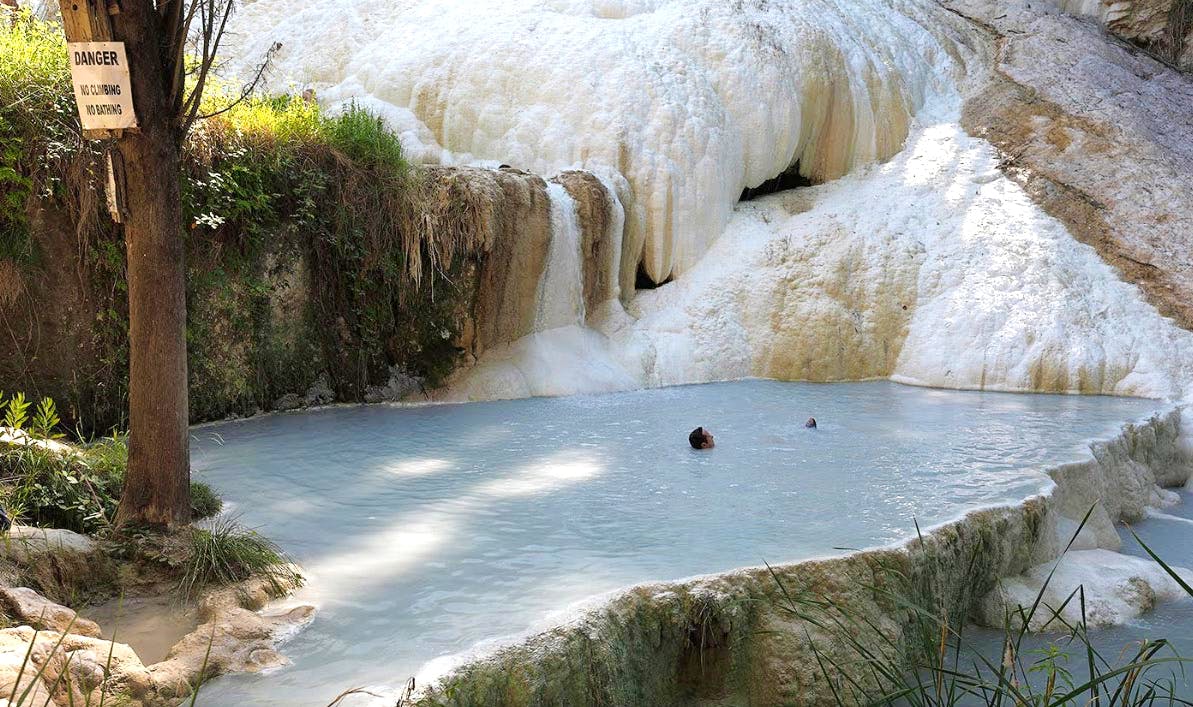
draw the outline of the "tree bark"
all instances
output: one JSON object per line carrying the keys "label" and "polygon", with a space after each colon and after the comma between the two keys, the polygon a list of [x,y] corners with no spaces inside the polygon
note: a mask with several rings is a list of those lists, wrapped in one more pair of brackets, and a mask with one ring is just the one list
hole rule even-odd
{"label": "tree bark", "polygon": [[129,381],[129,457],[124,490],[116,517],[117,525],[174,526],[190,522],[185,274],[180,185],[180,133],[174,111],[168,97],[170,79],[162,19],[148,0],[123,0],[120,14],[113,17],[115,40],[125,42],[140,131],[120,138],[116,144],[125,165],[125,232],[128,272],[130,368]]}

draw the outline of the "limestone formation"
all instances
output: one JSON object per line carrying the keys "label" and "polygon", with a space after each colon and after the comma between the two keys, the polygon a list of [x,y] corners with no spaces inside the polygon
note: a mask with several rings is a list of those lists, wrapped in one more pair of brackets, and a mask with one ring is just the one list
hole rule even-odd
{"label": "limestone formation", "polygon": [[25,587],[0,587],[0,605],[7,609],[10,616],[37,629],[72,633],[90,637],[100,637],[100,627],[88,619],[78,616],[75,611],[50,601],[33,590]]}
{"label": "limestone formation", "polygon": [[465,399],[587,392],[757,376],[822,381],[879,378],[939,387],[1184,397],[1193,378],[1193,324],[1193,185],[1193,81],[1155,60],[1105,40],[1096,25],[1023,1],[947,0],[947,8],[970,22],[966,79],[958,82],[959,96],[942,95],[923,104],[903,150],[888,162],[827,183],[738,205],[720,238],[675,283],[622,296],[626,308],[610,307],[586,321],[591,332],[560,329],[490,351],[473,371],[458,375],[441,398]]}
{"label": "limestone formation", "polygon": [[956,19],[931,3],[914,0],[865,0],[844,5],[820,0],[801,3],[725,3],[718,0],[631,1],[623,3],[558,3],[549,8],[527,0],[447,6],[437,2],[375,3],[361,8],[367,30],[353,43],[338,42],[324,14],[271,0],[247,5],[234,21],[244,27],[268,26],[269,33],[235,32],[231,53],[245,72],[272,43],[279,42],[277,86],[292,81],[315,88],[323,102],[333,105],[353,101],[380,112],[401,134],[410,154],[422,161],[443,164],[507,163],[545,175],[578,166],[601,175],[619,173],[629,185],[623,263],[660,283],[680,275],[696,263],[721,232],[742,189],[758,185],[798,163],[802,173],[819,182],[896,153],[904,141],[911,118],[927,97],[959,75],[969,49],[955,31]]}
{"label": "limestone formation", "polygon": [[218,591],[201,601],[199,609],[200,625],[176,644],[162,662],[149,666],[148,671],[160,697],[172,699],[189,694],[189,687],[199,675],[213,676],[227,673],[259,671],[287,664],[288,660],[276,650],[276,643],[311,621],[315,612],[314,606],[304,605],[262,611],[271,597],[265,580],[251,580],[243,585]]}
{"label": "limestone formation", "polygon": [[[1020,625],[1043,591],[1039,607],[1031,617],[1030,628],[1034,630],[1060,630],[1083,623],[1093,629],[1121,624],[1152,609],[1157,601],[1174,600],[1187,596],[1178,583],[1154,561],[1100,549],[1070,551],[1056,561],[1037,565],[1021,575],[1000,580],[997,587],[980,601],[977,608],[978,618],[987,626],[1002,627],[1008,619],[1012,625]],[[1193,572],[1182,568],[1173,568],[1188,582],[1193,580]]]}
{"label": "limestone formation", "polygon": [[1105,41],[1096,27],[1069,16],[1040,13],[1021,1],[946,0],[946,5],[988,28],[996,47],[990,84],[967,100],[962,120],[968,131],[991,141],[1004,155],[1001,168],[1023,186],[1032,199],[1065,224],[1075,238],[1090,245],[1128,281],[1139,285],[1149,302],[1186,328],[1193,328],[1193,134],[1193,79],[1150,58]]}
{"label": "limestone formation", "polygon": [[[136,707],[175,707],[200,681],[231,672],[255,672],[287,663],[286,658],[276,651],[276,643],[310,621],[315,609],[302,605],[266,613],[261,610],[270,597],[264,580],[254,580],[213,593],[200,602],[202,624],[178,642],[163,661],[146,667],[129,646],[98,638],[98,626],[84,619],[64,620],[74,612],[49,602],[29,590],[3,589],[2,598],[11,608],[18,600],[22,619],[31,611],[52,618],[54,627],[41,631],[30,625],[0,630],[0,698],[13,698],[14,686],[18,697],[29,688],[24,704],[67,706],[99,703],[102,694],[107,702]],[[51,623],[38,617],[32,623]],[[69,625],[71,633],[60,633]]]}
{"label": "limestone formation", "polygon": [[479,356],[488,347],[512,341],[533,332],[539,279],[543,271],[551,236],[550,204],[545,183],[541,178],[514,170],[432,170],[432,179],[439,182],[444,199],[464,201],[470,207],[462,210],[457,202],[451,208],[468,214],[472,221],[469,227],[478,231],[473,236],[481,245],[479,251],[485,255],[477,270],[475,295],[470,316],[471,323],[461,345],[474,356]]}
{"label": "limestone formation", "polygon": [[1171,62],[1186,71],[1193,71],[1193,7],[1184,0],[1050,0],[1064,12],[1094,18],[1113,34],[1150,51],[1160,58]]}
{"label": "limestone formation", "polygon": [[564,186],[576,205],[576,216],[582,232],[580,260],[583,270],[582,288],[585,311],[589,313],[595,312],[601,304],[618,298],[620,293],[620,265],[624,222],[622,208],[614,191],[607,187],[595,174],[579,171],[564,171],[551,180]]}
{"label": "limestone formation", "polygon": [[882,166],[826,184],[743,204],[735,211],[724,235],[686,275],[658,289],[637,291],[623,311],[617,302],[585,329],[545,331],[501,349],[490,349],[473,370],[462,372],[442,396],[450,400],[584,392],[699,382],[752,376],[821,381],[885,378],[931,386],[993,390],[1101,393],[1164,397],[1184,395],[1193,376],[1193,336],[1164,317],[1087,246],[1075,241],[1063,223],[1040,210],[1030,193],[1001,173],[1002,155],[983,140],[965,134],[947,103],[933,125],[917,129],[905,150]]}

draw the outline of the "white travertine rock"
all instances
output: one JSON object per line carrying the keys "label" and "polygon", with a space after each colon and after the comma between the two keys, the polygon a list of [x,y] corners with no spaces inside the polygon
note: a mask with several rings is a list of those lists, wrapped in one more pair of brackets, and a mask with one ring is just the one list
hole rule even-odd
{"label": "white travertine rock", "polygon": [[[1180,56],[1174,56],[1173,40],[1179,38],[1182,0],[1045,0],[1064,12],[1074,15],[1094,18],[1108,30],[1123,38],[1159,52],[1185,70],[1193,69],[1193,52],[1187,51]],[[1184,30],[1193,37],[1193,25],[1185,25]],[[1184,39],[1187,49],[1188,37]]]}
{"label": "white travertine rock", "polygon": [[724,235],[691,270],[671,284],[637,294],[624,313],[615,301],[587,320],[590,328],[568,327],[546,331],[488,352],[473,370],[463,372],[441,396],[448,399],[478,399],[597,391],[760,376],[791,380],[847,380],[882,378],[923,385],[994,390],[1076,392],[1180,399],[1193,379],[1193,335],[1159,314],[1090,247],[1075,241],[1060,222],[1042,212],[1023,189],[997,171],[1000,157],[984,140],[968,136],[956,122],[955,106],[945,105],[913,130],[906,149],[890,161],[825,184],[742,204],[735,210]]}
{"label": "white travertine rock", "polygon": [[1000,49],[991,60],[994,71],[984,88],[967,96],[964,122],[970,133],[988,139],[1007,155],[1006,172],[1026,186],[1034,199],[1066,222],[1075,237],[1091,245],[1130,282],[1140,285],[1146,298],[1187,329],[1193,327],[1193,192],[1193,79],[1120,43],[1108,41],[1103,31],[1087,21],[1054,12],[1041,12],[1038,0],[941,0],[944,5],[1000,34]]}
{"label": "white travertine rock", "polygon": [[[547,272],[528,274],[540,285],[537,303],[519,302],[523,339],[489,337],[476,369],[459,377],[442,398],[473,399],[581,392],[758,375],[813,380],[881,378],[942,387],[1182,396],[1190,376],[1189,335],[1158,315],[1150,303],[1003,174],[1003,156],[958,128],[962,98],[984,94],[999,70],[1080,117],[1049,131],[1049,139],[1062,146],[1060,181],[1092,196],[1115,224],[1123,263],[1168,268],[1171,275],[1144,293],[1149,298],[1190,282],[1183,250],[1193,130],[1181,117],[1181,81],[1101,40],[1089,24],[1018,1],[946,0],[951,13],[926,0],[866,0],[844,8],[828,2],[722,2],[666,0],[511,2],[352,1],[344,14],[259,0],[243,8],[236,22],[271,30],[241,34],[233,62],[248,67],[273,41],[282,41],[277,79],[315,87],[329,105],[354,100],[384,113],[414,153],[442,163],[510,163],[544,173],[586,166],[615,186],[625,228],[619,257],[606,257],[599,267],[616,270],[621,302],[589,302],[585,318],[570,317],[580,285],[572,280],[592,264],[555,256],[573,250],[570,199],[551,186],[552,226]],[[841,181],[733,207],[741,188],[780,173],[797,159],[804,174]],[[995,52],[984,34],[957,15],[1005,30],[1016,51]],[[656,283],[676,275],[674,283],[632,295],[638,262]],[[1105,135],[1107,157],[1083,141],[1083,134]],[[885,165],[872,165],[904,146],[904,151]],[[345,30],[358,39],[350,44],[336,39]]]}
{"label": "white travertine rock", "polygon": [[294,82],[315,88],[325,104],[353,101],[381,112],[399,132],[411,155],[443,164],[506,163],[545,175],[575,167],[624,176],[631,188],[621,283],[627,289],[640,259],[656,283],[689,269],[721,231],[743,187],[758,185],[798,162],[803,175],[831,180],[860,165],[891,156],[903,144],[908,120],[928,94],[947,88],[960,71],[967,47],[952,36],[957,19],[925,0],[859,0],[845,5],[827,0],[729,3],[718,0],[633,0],[617,3],[574,0],[489,2],[484,0],[349,0],[330,13],[315,5],[297,7],[278,0],[258,0],[238,10],[230,51],[243,74],[251,70],[274,42],[283,44],[273,64],[278,85]]}
{"label": "white travertine rock", "polygon": [[37,629],[50,630],[61,632],[66,631],[85,636],[100,637],[100,627],[94,622],[79,616],[71,609],[51,601],[30,588],[22,587],[0,587],[0,605],[6,606],[16,619]]}
{"label": "white travertine rock", "polygon": [[[57,707],[99,703],[103,691],[109,704],[115,700],[129,707],[175,707],[199,679],[234,672],[254,672],[286,664],[287,659],[276,650],[276,644],[311,621],[315,608],[304,605],[269,612],[261,609],[270,596],[265,581],[256,579],[215,592],[204,599],[199,610],[205,622],[176,643],[165,660],[147,667],[129,646],[73,632],[81,626],[99,628],[85,620],[76,621],[70,634],[51,629],[36,630],[28,625],[0,630],[0,695],[9,695],[17,682],[31,687],[36,700],[22,704],[53,705]],[[70,681],[58,677],[69,670]]]}
{"label": "white travertine rock", "polygon": [[[978,612],[982,623],[991,626],[1002,626],[1008,611],[1013,615],[1020,609],[1029,610],[1043,588],[1043,599],[1030,624],[1031,630],[1062,629],[1065,622],[1074,626],[1082,619],[1081,602],[1077,597],[1065,604],[1070,595],[1080,588],[1084,591],[1085,621],[1090,628],[1120,624],[1151,609],[1157,601],[1176,599],[1186,595],[1180,585],[1156,563],[1147,559],[1096,549],[1070,551],[1054,563],[1046,563],[1033,567],[1023,575],[1002,580],[999,586],[979,603]],[[1193,581],[1193,572],[1182,568],[1173,569],[1187,581]]]}

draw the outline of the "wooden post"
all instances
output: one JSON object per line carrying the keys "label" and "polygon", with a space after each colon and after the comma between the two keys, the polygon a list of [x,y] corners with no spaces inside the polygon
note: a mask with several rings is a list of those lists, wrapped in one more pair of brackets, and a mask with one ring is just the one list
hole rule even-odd
{"label": "wooden post", "polygon": [[[68,42],[88,42],[113,41],[113,33],[109,13],[109,9],[104,0],[59,0],[65,33]],[[83,129],[84,138],[95,140],[118,139],[123,135],[123,130],[93,130]],[[113,14],[119,14],[119,6],[113,2]]]}
{"label": "wooden post", "polygon": [[[59,0],[67,42],[89,42],[112,41],[114,37],[111,16],[121,13],[117,0]],[[122,184],[123,180],[123,163],[118,157],[114,160],[111,150],[106,157],[106,171],[105,190],[110,214],[114,222],[122,224],[125,201]],[[113,140],[121,138],[125,131],[121,129],[89,129],[83,128],[84,139],[97,140]],[[134,133],[137,128],[130,128]]]}

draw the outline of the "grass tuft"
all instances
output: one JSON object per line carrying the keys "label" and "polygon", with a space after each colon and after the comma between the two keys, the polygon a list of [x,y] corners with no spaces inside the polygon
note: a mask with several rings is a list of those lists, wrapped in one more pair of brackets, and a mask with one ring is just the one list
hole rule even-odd
{"label": "grass tuft", "polygon": [[214,516],[222,510],[223,501],[208,484],[201,482],[192,482],[190,491],[192,512],[192,520],[200,520]]}
{"label": "grass tuft", "polygon": [[252,530],[243,528],[234,519],[218,520],[209,528],[195,528],[191,529],[189,552],[181,569],[180,594],[190,600],[205,588],[232,584],[254,577],[265,579],[272,594],[278,597],[302,583],[302,578],[276,544]]}

